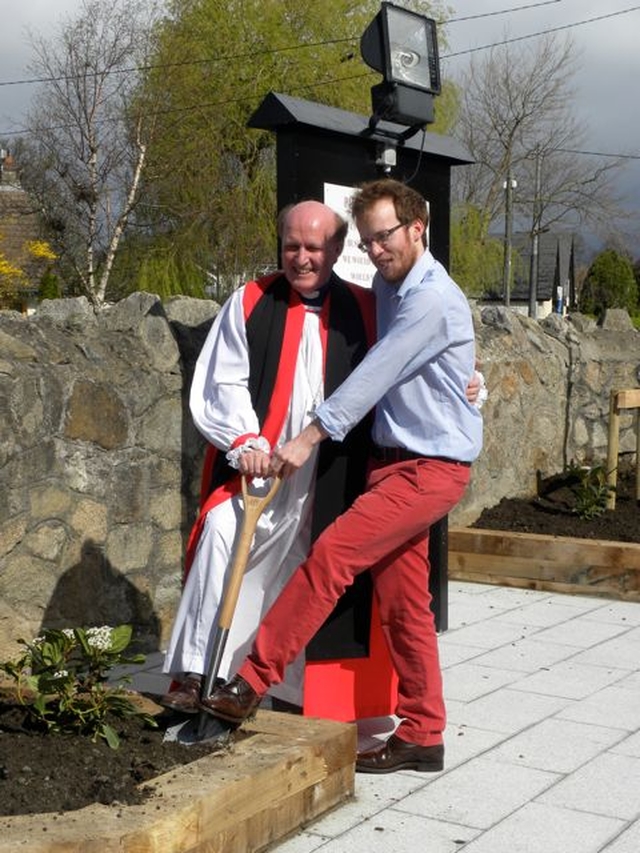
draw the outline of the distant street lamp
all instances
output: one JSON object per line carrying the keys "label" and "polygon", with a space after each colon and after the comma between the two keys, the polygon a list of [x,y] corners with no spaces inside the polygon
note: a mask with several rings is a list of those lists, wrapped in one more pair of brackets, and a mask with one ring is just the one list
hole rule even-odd
{"label": "distant street lamp", "polygon": [[504,305],[508,307],[510,304],[510,295],[512,272],[512,236],[513,214],[512,200],[513,192],[517,187],[517,181],[511,177],[510,171],[508,171],[507,180],[502,184],[505,191],[505,232],[504,249],[503,272],[503,283]]}
{"label": "distant street lamp", "polygon": [[535,158],[535,177],[533,207],[533,216],[531,232],[532,239],[530,263],[529,290],[529,318],[537,319],[537,310],[539,262],[539,237],[542,232],[549,229],[541,229],[540,223],[541,159],[542,160],[540,146],[536,145],[534,150]]}
{"label": "distant street lamp", "polygon": [[362,34],[360,46],[362,57],[366,64],[383,74],[385,80],[371,88],[372,114],[369,125],[369,132],[376,131],[378,123],[383,120],[409,126],[406,131],[399,133],[384,132],[400,141],[409,137],[429,123],[434,121],[433,97],[441,92],[440,68],[435,20],[420,15],[388,2],[382,2],[380,11]]}

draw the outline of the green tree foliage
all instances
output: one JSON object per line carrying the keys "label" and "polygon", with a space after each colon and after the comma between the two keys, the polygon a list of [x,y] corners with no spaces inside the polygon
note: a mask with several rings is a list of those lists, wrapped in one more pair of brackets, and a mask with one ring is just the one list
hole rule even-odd
{"label": "green tree foliage", "polygon": [[633,267],[634,277],[638,286],[640,295],[640,259],[638,259],[634,262]]}
{"label": "green tree foliage", "polygon": [[597,256],[589,269],[580,294],[579,303],[580,311],[600,317],[607,308],[625,308],[632,316],[638,309],[638,287],[631,261],[627,256],[612,249],[607,249]]}
{"label": "green tree foliage", "polygon": [[640,329],[640,259],[636,259],[633,265],[633,269],[638,295],[638,302],[635,313],[632,316],[633,323],[636,328]]}
{"label": "green tree foliage", "polygon": [[83,0],[75,17],[63,19],[56,32],[32,37],[33,60],[30,68],[42,80],[29,114],[30,138],[24,150],[24,187],[39,201],[58,257],[58,268],[70,285],[84,293],[97,305],[105,301],[111,270],[138,197],[148,144],[153,131],[153,117],[157,104],[143,101],[138,90],[139,71],[146,63],[156,17],[154,0]]}
{"label": "green tree foliage", "polygon": [[125,296],[133,290],[143,291],[158,294],[162,299],[178,293],[197,298],[205,298],[206,294],[204,286],[203,270],[189,253],[180,251],[180,244],[166,236],[161,235],[144,242],[129,240],[118,255],[113,274],[114,284],[111,290],[111,297],[116,300]]}
{"label": "green tree foliage", "polygon": [[[152,268],[164,292],[180,292],[199,285],[212,284],[221,293],[276,264],[275,215],[276,211],[275,140],[271,132],[247,128],[247,121],[270,91],[281,93],[370,115],[370,87],[381,79],[360,60],[359,37],[379,10],[379,2],[371,0],[356,4],[342,0],[309,3],[287,0],[175,0],[159,32],[157,53],[147,74],[144,97],[162,105],[155,137],[149,147],[142,208],[137,211],[137,224],[144,237],[130,240],[130,252],[143,258],[137,265],[148,289],[154,285],[147,279]],[[452,118],[452,98],[445,94],[436,104],[441,128]],[[439,2],[409,4],[414,11],[435,17],[442,7]],[[127,284],[138,290],[141,278]]]}
{"label": "green tree foliage", "polygon": [[38,293],[39,300],[50,299],[57,299],[62,297],[62,289],[60,281],[57,275],[49,269],[42,276]]}
{"label": "green tree foliage", "polygon": [[468,295],[479,296],[495,290],[501,280],[503,259],[503,242],[488,235],[488,216],[472,205],[458,207],[453,211],[451,234],[451,274]]}

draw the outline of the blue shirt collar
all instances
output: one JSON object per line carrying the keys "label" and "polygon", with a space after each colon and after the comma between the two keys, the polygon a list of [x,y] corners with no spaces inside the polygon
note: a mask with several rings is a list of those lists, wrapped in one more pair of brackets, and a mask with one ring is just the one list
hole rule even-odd
{"label": "blue shirt collar", "polygon": [[419,258],[400,284],[388,283],[380,273],[376,273],[377,279],[392,291],[394,296],[400,299],[411,289],[423,280],[428,270],[435,264],[435,260],[430,252],[427,247],[424,252]]}

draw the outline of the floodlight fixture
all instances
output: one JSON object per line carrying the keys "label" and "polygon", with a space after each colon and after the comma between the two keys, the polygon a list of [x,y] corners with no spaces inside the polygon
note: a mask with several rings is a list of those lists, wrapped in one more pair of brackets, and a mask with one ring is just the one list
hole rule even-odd
{"label": "floodlight fixture", "polygon": [[383,74],[384,82],[371,87],[372,113],[369,127],[374,128],[381,119],[412,127],[408,135],[434,120],[433,97],[441,92],[441,86],[436,21],[388,2],[382,2],[380,11],[362,34],[360,45],[362,58],[367,65]]}

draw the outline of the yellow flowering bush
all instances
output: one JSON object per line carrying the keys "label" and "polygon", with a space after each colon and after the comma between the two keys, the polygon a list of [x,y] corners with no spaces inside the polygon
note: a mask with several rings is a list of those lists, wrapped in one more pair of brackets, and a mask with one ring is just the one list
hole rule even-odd
{"label": "yellow flowering bush", "polygon": [[27,253],[36,259],[52,262],[56,260],[58,256],[57,255],[46,241],[38,240],[34,240],[25,242],[24,247]]}
{"label": "yellow flowering bush", "polygon": [[19,268],[13,265],[5,258],[0,253],[0,276],[4,276],[10,278],[17,278],[24,277],[24,272]]}
{"label": "yellow flowering bush", "polygon": [[0,251],[0,299],[11,300],[23,289],[28,287],[33,280],[40,277],[47,266],[54,262],[58,258],[48,242],[41,240],[24,241],[19,257],[10,260],[4,253]]}

